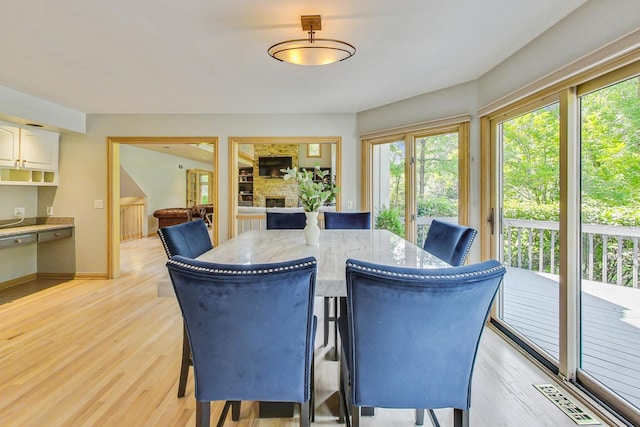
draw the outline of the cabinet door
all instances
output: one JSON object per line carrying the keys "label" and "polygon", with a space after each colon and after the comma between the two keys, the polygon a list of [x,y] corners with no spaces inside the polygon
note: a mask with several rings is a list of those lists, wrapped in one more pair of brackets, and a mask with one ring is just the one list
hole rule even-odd
{"label": "cabinet door", "polygon": [[56,170],[58,162],[58,134],[40,130],[22,129],[20,141],[20,159],[21,167],[32,169],[45,170]]}
{"label": "cabinet door", "polygon": [[0,124],[0,166],[15,168],[19,155],[19,143],[20,129],[16,127],[13,127]]}

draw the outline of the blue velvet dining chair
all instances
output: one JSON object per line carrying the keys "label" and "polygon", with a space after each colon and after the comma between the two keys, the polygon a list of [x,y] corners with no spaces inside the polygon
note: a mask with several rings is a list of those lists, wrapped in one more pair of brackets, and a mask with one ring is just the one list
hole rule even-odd
{"label": "blue velvet dining chair", "polygon": [[306,217],[304,212],[285,213],[275,212],[266,212],[266,229],[304,229],[306,222]]}
{"label": "blue velvet dining chair", "polygon": [[429,227],[423,247],[425,251],[429,252],[453,266],[459,266],[464,264],[472,244],[477,234],[476,230],[472,228],[434,219]]}
{"label": "blue velvet dining chair", "polygon": [[324,212],[324,217],[325,229],[371,229],[371,216],[370,212]]}
{"label": "blue velvet dining chair", "polygon": [[309,426],[310,420],[314,342],[316,319],[313,314],[317,263],[313,257],[277,263],[248,265],[235,265],[210,263],[174,255],[167,265],[188,334],[191,347],[194,370],[197,426],[210,426],[210,401],[226,401],[218,426],[223,424],[232,401],[298,402],[300,406],[300,426]]}
{"label": "blue velvet dining chair", "polygon": [[347,285],[346,314],[340,317],[339,326],[342,345],[340,399],[341,415],[347,413],[347,425],[359,426],[361,406],[371,407],[416,409],[416,424],[421,425],[424,419],[424,409],[435,420],[434,408],[454,408],[454,423],[455,427],[468,426],[473,370],[481,336],[492,303],[505,273],[505,268],[497,261],[488,261],[471,265],[439,269],[423,269],[387,266],[349,259],[346,263],[346,279]]}
{"label": "blue velvet dining chair", "polygon": [[169,258],[174,255],[179,255],[191,258],[195,258],[205,252],[213,248],[208,230],[204,220],[199,219],[157,229],[158,233],[166,253]]}
{"label": "blue velvet dining chair", "polygon": [[[371,229],[371,216],[370,212],[324,212],[324,229]],[[323,324],[324,336],[323,345],[328,346],[329,326],[330,322],[334,322],[335,351],[338,352],[337,339],[337,327],[338,297],[324,297],[324,319]],[[331,301],[333,299],[334,315],[331,315]]]}
{"label": "blue velvet dining chair", "polygon": [[[207,227],[203,219],[199,219],[157,229],[158,233],[168,258],[170,258],[175,255],[179,255],[191,258],[195,258],[213,248]],[[182,354],[178,390],[177,394],[179,398],[184,397],[188,378],[189,368],[192,364],[190,349],[186,329],[183,329],[183,335]],[[234,405],[234,418],[239,412],[239,405]]]}

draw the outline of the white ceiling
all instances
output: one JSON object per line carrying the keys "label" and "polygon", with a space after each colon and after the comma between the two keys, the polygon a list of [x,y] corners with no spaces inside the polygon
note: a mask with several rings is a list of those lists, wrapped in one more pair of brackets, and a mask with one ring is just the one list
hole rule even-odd
{"label": "white ceiling", "polygon": [[[581,5],[587,0],[353,0],[349,1],[275,0],[106,0],[3,0],[0,4],[0,85],[87,113],[355,113],[420,94],[477,79]],[[307,37],[300,27],[300,15],[321,14],[322,28],[315,37],[340,39],[356,46],[357,54],[347,61],[321,67],[303,67],[277,62],[266,54],[270,45],[287,39]]]}

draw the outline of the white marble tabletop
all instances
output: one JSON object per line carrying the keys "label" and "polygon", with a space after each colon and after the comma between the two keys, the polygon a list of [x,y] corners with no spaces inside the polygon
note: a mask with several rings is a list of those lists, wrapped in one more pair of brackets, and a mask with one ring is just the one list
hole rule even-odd
{"label": "white marble tabletop", "polygon": [[316,291],[316,296],[346,296],[345,265],[347,259],[352,258],[387,265],[426,268],[444,268],[450,265],[402,238],[395,235],[387,230],[321,230],[318,246],[306,246],[302,230],[252,230],[241,234],[196,258],[203,261],[234,264],[252,264],[277,262],[312,256],[318,260],[318,268]]}

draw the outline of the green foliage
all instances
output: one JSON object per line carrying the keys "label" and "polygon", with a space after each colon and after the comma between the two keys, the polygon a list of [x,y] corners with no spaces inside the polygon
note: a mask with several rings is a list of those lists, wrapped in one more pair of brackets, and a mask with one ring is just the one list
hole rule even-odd
{"label": "green foliage", "polygon": [[559,205],[550,203],[546,204],[533,204],[527,201],[509,199],[504,201],[503,214],[504,218],[539,220],[542,221],[559,221]]}
{"label": "green foliage", "polygon": [[325,178],[323,181],[324,186],[324,190],[329,192],[329,196],[326,201],[328,203],[335,203],[337,194],[340,190],[340,189],[336,184],[335,180],[335,176],[333,176],[329,178],[331,179]]}
{"label": "green foliage", "polygon": [[[298,196],[303,206],[305,212],[316,212],[325,202],[331,196],[331,190],[327,190],[324,182],[321,181],[330,173],[327,171],[323,171],[316,165],[312,171],[307,171],[306,169],[298,170],[298,168],[287,168],[283,177],[286,180],[292,179],[296,181],[298,185]],[[320,181],[314,182],[314,177],[320,178]]]}
{"label": "green foliage", "polygon": [[457,199],[449,199],[442,197],[433,197],[431,198],[425,198],[418,201],[417,212],[418,217],[456,217],[458,213],[458,203]]}
{"label": "green foliage", "polygon": [[[596,224],[615,225],[632,227],[636,227],[640,226],[640,203],[630,203],[625,206],[611,206],[601,201],[587,199],[583,200],[581,208],[582,212],[582,220],[583,224]],[[559,222],[559,205],[555,204],[538,205],[516,200],[505,200],[503,214],[504,218],[523,219]]]}
{"label": "green foliage", "polygon": [[399,211],[393,208],[387,208],[384,204],[379,210],[378,208],[376,212],[375,229],[386,229],[401,237],[404,237],[404,224],[400,220],[401,215]]}

